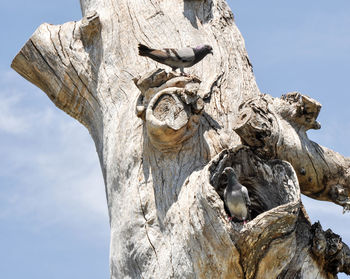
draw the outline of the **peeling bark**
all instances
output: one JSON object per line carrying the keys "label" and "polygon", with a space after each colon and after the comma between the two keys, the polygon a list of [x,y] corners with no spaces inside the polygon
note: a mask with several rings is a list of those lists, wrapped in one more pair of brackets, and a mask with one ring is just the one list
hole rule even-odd
{"label": "peeling bark", "polygon": [[[43,90],[56,105],[86,126],[95,142],[105,182],[111,230],[111,249],[110,256],[111,278],[336,278],[336,272],[343,271],[349,274],[349,249],[335,233],[321,230],[320,225],[312,226],[300,201],[300,192],[317,199],[332,201],[349,209],[349,159],[318,145],[307,138],[306,130],[321,128],[316,119],[321,107],[317,101],[297,93],[290,93],[280,99],[261,94],[258,89],[241,35],[234,23],[233,15],[224,0],[172,0],[166,1],[80,0],[84,19],[57,26],[46,24],[41,25],[13,60],[12,67],[23,76]],[[193,46],[205,43],[213,46],[214,56],[206,58],[188,70],[188,77],[156,68],[156,63],[137,54],[137,43],[144,43],[155,48]],[[222,171],[227,165],[234,168],[241,183],[247,187],[252,201],[251,219],[246,226],[228,221],[222,197],[226,183]]]}

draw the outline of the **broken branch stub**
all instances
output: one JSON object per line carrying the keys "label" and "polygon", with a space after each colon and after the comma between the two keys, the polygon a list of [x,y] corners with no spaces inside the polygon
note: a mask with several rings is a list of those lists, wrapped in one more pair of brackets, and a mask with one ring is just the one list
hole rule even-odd
{"label": "broken branch stub", "polygon": [[348,246],[343,242],[340,236],[332,232],[332,230],[330,229],[323,231],[321,224],[317,222],[312,225],[311,229],[313,236],[312,243],[311,247],[314,257],[325,270],[335,275],[339,272],[343,272],[350,275],[350,250]]}
{"label": "broken branch stub", "polygon": [[97,36],[98,36],[101,30],[101,24],[98,13],[95,11],[91,11],[93,12],[89,12],[86,16],[84,16],[81,22],[80,29],[82,37],[83,42],[85,46],[91,46],[96,37]]}
{"label": "broken branch stub", "polygon": [[308,138],[306,131],[310,129],[319,129],[320,125],[316,120],[320,110],[321,106],[318,102],[307,96],[302,95],[299,93],[293,92],[285,95],[280,98],[273,98],[268,95],[262,95],[258,97],[247,100],[240,105],[237,120],[234,124],[234,129],[241,138],[242,142],[250,147],[258,154],[267,158],[274,158],[284,160],[290,162],[296,171],[299,181],[302,193],[316,199],[331,201],[342,206],[346,211],[350,206],[349,192],[350,184],[350,160],[331,150],[319,145]]}
{"label": "broken branch stub", "polygon": [[[100,36],[101,26],[100,20],[98,14],[94,11],[80,21],[74,22],[70,22],[60,25],[53,25],[45,23],[38,28],[16,56],[10,66],[25,78],[45,92],[55,105],[80,122],[89,130],[96,143],[102,142],[101,136],[103,112],[105,106],[98,97],[97,81],[94,75],[94,56],[99,50],[91,47],[93,42],[97,42]],[[93,51],[94,55],[90,55]]]}

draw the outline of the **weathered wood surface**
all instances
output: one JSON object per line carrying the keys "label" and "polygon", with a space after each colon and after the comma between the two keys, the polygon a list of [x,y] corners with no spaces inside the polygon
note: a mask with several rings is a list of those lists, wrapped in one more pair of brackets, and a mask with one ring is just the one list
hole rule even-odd
{"label": "weathered wood surface", "polygon": [[[80,0],[84,19],[57,26],[46,24],[41,25],[14,59],[12,67],[24,77],[42,89],[56,105],[86,126],[94,140],[104,176],[111,228],[111,245],[110,260],[111,278],[334,278],[338,271],[349,272],[349,248],[333,234],[311,226],[300,202],[299,182],[302,192],[314,198],[333,201],[348,208],[349,160],[308,140],[305,130],[319,127],[315,120],[320,108],[318,103],[309,98],[291,94],[281,99],[274,99],[259,92],[245,48],[243,39],[234,22],[234,16],[224,0],[178,1]],[[143,43],[155,48],[193,46],[205,43],[213,47],[215,53],[186,71],[192,76],[184,77],[156,68],[156,62],[137,55],[137,43]],[[254,218],[246,227],[228,222],[221,196],[225,181],[221,174],[223,166],[231,166],[238,172],[240,181],[247,186],[252,198],[252,214]],[[241,142],[250,147],[240,147]]]}
{"label": "weathered wood surface", "polygon": [[248,100],[240,106],[240,110],[239,115],[236,120],[235,131],[240,135],[243,142],[251,147],[263,157],[274,158],[278,158],[290,162],[293,166],[297,173],[302,192],[306,195],[316,199],[331,201],[342,206],[345,212],[350,209],[349,189],[350,181],[350,159],[343,156],[308,139],[306,132],[310,129],[320,129],[321,125],[316,120],[322,106],[316,101],[309,97],[296,92],[291,92],[279,98],[273,98],[267,95],[261,95],[255,98]]}

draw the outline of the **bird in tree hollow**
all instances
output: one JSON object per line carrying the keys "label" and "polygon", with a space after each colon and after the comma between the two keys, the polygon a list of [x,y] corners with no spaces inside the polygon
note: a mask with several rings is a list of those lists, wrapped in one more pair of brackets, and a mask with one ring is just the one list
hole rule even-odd
{"label": "bird in tree hollow", "polygon": [[229,219],[231,221],[234,217],[242,221],[246,224],[246,220],[248,217],[249,212],[249,208],[251,204],[247,188],[238,182],[236,175],[232,167],[226,167],[223,172],[227,177],[227,186],[224,192],[224,201],[226,205],[230,212],[231,216]]}
{"label": "bird in tree hollow", "polygon": [[209,53],[213,54],[212,47],[209,45],[200,45],[194,48],[190,47],[181,48],[181,49],[166,48],[161,50],[157,49],[153,49],[141,44],[138,45],[139,55],[141,56],[145,56],[150,58],[158,62],[166,65],[171,67],[174,72],[178,68],[180,68],[181,73],[184,74],[184,68],[190,67],[194,65],[203,59]]}

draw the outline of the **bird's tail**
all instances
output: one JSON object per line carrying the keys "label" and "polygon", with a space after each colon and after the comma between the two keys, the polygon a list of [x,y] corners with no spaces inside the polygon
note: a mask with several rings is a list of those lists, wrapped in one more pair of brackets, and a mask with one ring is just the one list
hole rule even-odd
{"label": "bird's tail", "polygon": [[144,45],[140,43],[139,42],[138,48],[140,57],[141,56],[147,56],[149,52],[151,52],[153,49],[150,48],[145,45]]}

